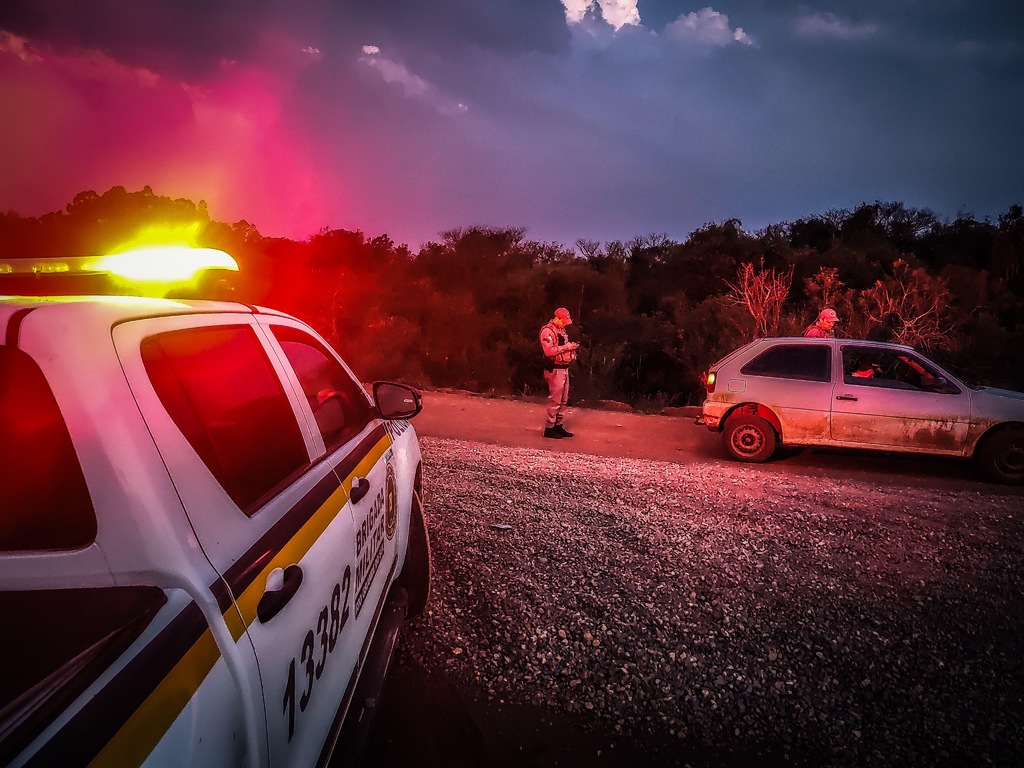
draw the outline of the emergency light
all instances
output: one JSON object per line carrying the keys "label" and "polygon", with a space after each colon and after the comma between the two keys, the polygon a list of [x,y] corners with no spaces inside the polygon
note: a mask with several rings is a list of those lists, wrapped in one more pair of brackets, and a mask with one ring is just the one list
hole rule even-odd
{"label": "emergency light", "polygon": [[30,294],[56,295],[70,293],[170,295],[197,288],[202,278],[215,271],[239,272],[238,264],[232,256],[219,249],[171,245],[134,248],[101,256],[27,259],[7,259],[0,262],[0,293],[19,292]]}
{"label": "emergency light", "polygon": [[153,246],[128,250],[98,258],[90,266],[92,271],[109,274],[132,281],[143,282],[187,282],[193,280],[200,272],[216,269],[238,271],[238,265],[234,258],[225,252],[217,249],[180,246]]}

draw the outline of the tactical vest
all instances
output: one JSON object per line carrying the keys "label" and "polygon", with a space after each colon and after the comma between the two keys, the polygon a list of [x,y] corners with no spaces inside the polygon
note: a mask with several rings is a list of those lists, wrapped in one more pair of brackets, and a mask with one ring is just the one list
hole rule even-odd
{"label": "tactical vest", "polygon": [[[568,350],[557,353],[553,358],[545,354],[545,366],[547,370],[551,370],[555,368],[568,368],[570,364],[576,360],[577,356],[576,350]],[[554,334],[557,342],[557,346],[563,346],[569,343],[568,336],[564,329],[559,329],[550,322],[541,329],[542,334],[545,329],[550,328]]]}

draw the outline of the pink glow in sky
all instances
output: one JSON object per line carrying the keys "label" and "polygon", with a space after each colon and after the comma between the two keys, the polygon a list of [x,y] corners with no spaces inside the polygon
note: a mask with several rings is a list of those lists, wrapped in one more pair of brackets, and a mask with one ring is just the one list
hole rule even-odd
{"label": "pink glow in sky", "polygon": [[136,190],[148,185],[165,196],[206,200],[213,219],[230,222],[246,219],[268,235],[305,239],[325,225],[327,218],[322,201],[330,198],[337,204],[337,190],[328,191],[300,137],[291,134],[281,112],[288,85],[285,75],[225,62],[214,76],[198,84],[174,80],[142,68],[129,67],[96,52],[58,54],[33,47],[27,40],[0,33],[0,100],[19,108],[0,110],[0,143],[21,150],[7,155],[0,183],[0,199],[18,199],[20,215],[37,215],[62,208],[79,192],[89,189],[101,193],[114,185]]}

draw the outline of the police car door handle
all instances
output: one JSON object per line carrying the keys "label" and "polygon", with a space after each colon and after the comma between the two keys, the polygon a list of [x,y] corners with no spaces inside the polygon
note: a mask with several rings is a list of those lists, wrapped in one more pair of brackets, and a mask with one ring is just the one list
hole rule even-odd
{"label": "police car door handle", "polygon": [[[286,567],[280,576],[276,576],[273,571],[268,578],[268,588],[261,597],[257,607],[257,615],[260,623],[265,623],[271,620],[290,600],[297,592],[302,582],[303,576],[301,568],[296,563]],[[281,584],[278,589],[271,588],[272,581],[277,581]]]}
{"label": "police car door handle", "polygon": [[370,486],[368,479],[361,477],[354,477],[350,489],[350,496],[352,503],[356,503],[364,497],[368,493]]}
{"label": "police car door handle", "polygon": [[851,395],[838,395],[835,400],[846,401],[856,401],[859,399],[855,396]]}

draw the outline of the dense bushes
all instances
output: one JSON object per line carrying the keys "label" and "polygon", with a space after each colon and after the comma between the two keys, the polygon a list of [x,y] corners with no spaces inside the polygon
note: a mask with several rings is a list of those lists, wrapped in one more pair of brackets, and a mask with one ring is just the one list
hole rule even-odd
{"label": "dense bushes", "polygon": [[3,257],[82,254],[108,251],[120,242],[164,228],[180,239],[233,252],[244,270],[233,294],[238,300],[275,306],[307,319],[335,345],[364,379],[401,378],[418,384],[520,394],[539,394],[542,386],[538,331],[557,306],[567,306],[578,321],[570,330],[582,346],[573,391],[578,398],[623,400],[641,406],[697,404],[701,399],[699,374],[725,352],[759,333],[799,334],[826,303],[844,318],[843,335],[900,340],[920,346],[972,377],[1024,390],[1024,365],[1018,352],[1024,339],[1024,215],[1016,204],[994,223],[962,215],[950,223],[898,203],[876,203],[775,225],[751,235],[735,220],[705,225],[680,243],[658,235],[602,244],[580,240],[574,252],[561,245],[526,240],[522,228],[469,228],[446,231],[415,254],[384,236],[367,240],[361,232],[326,230],[303,242],[265,238],[245,221],[231,225],[210,221],[204,204],[115,188],[105,194],[81,193],[63,212],[32,218],[0,214],[0,247]]}

